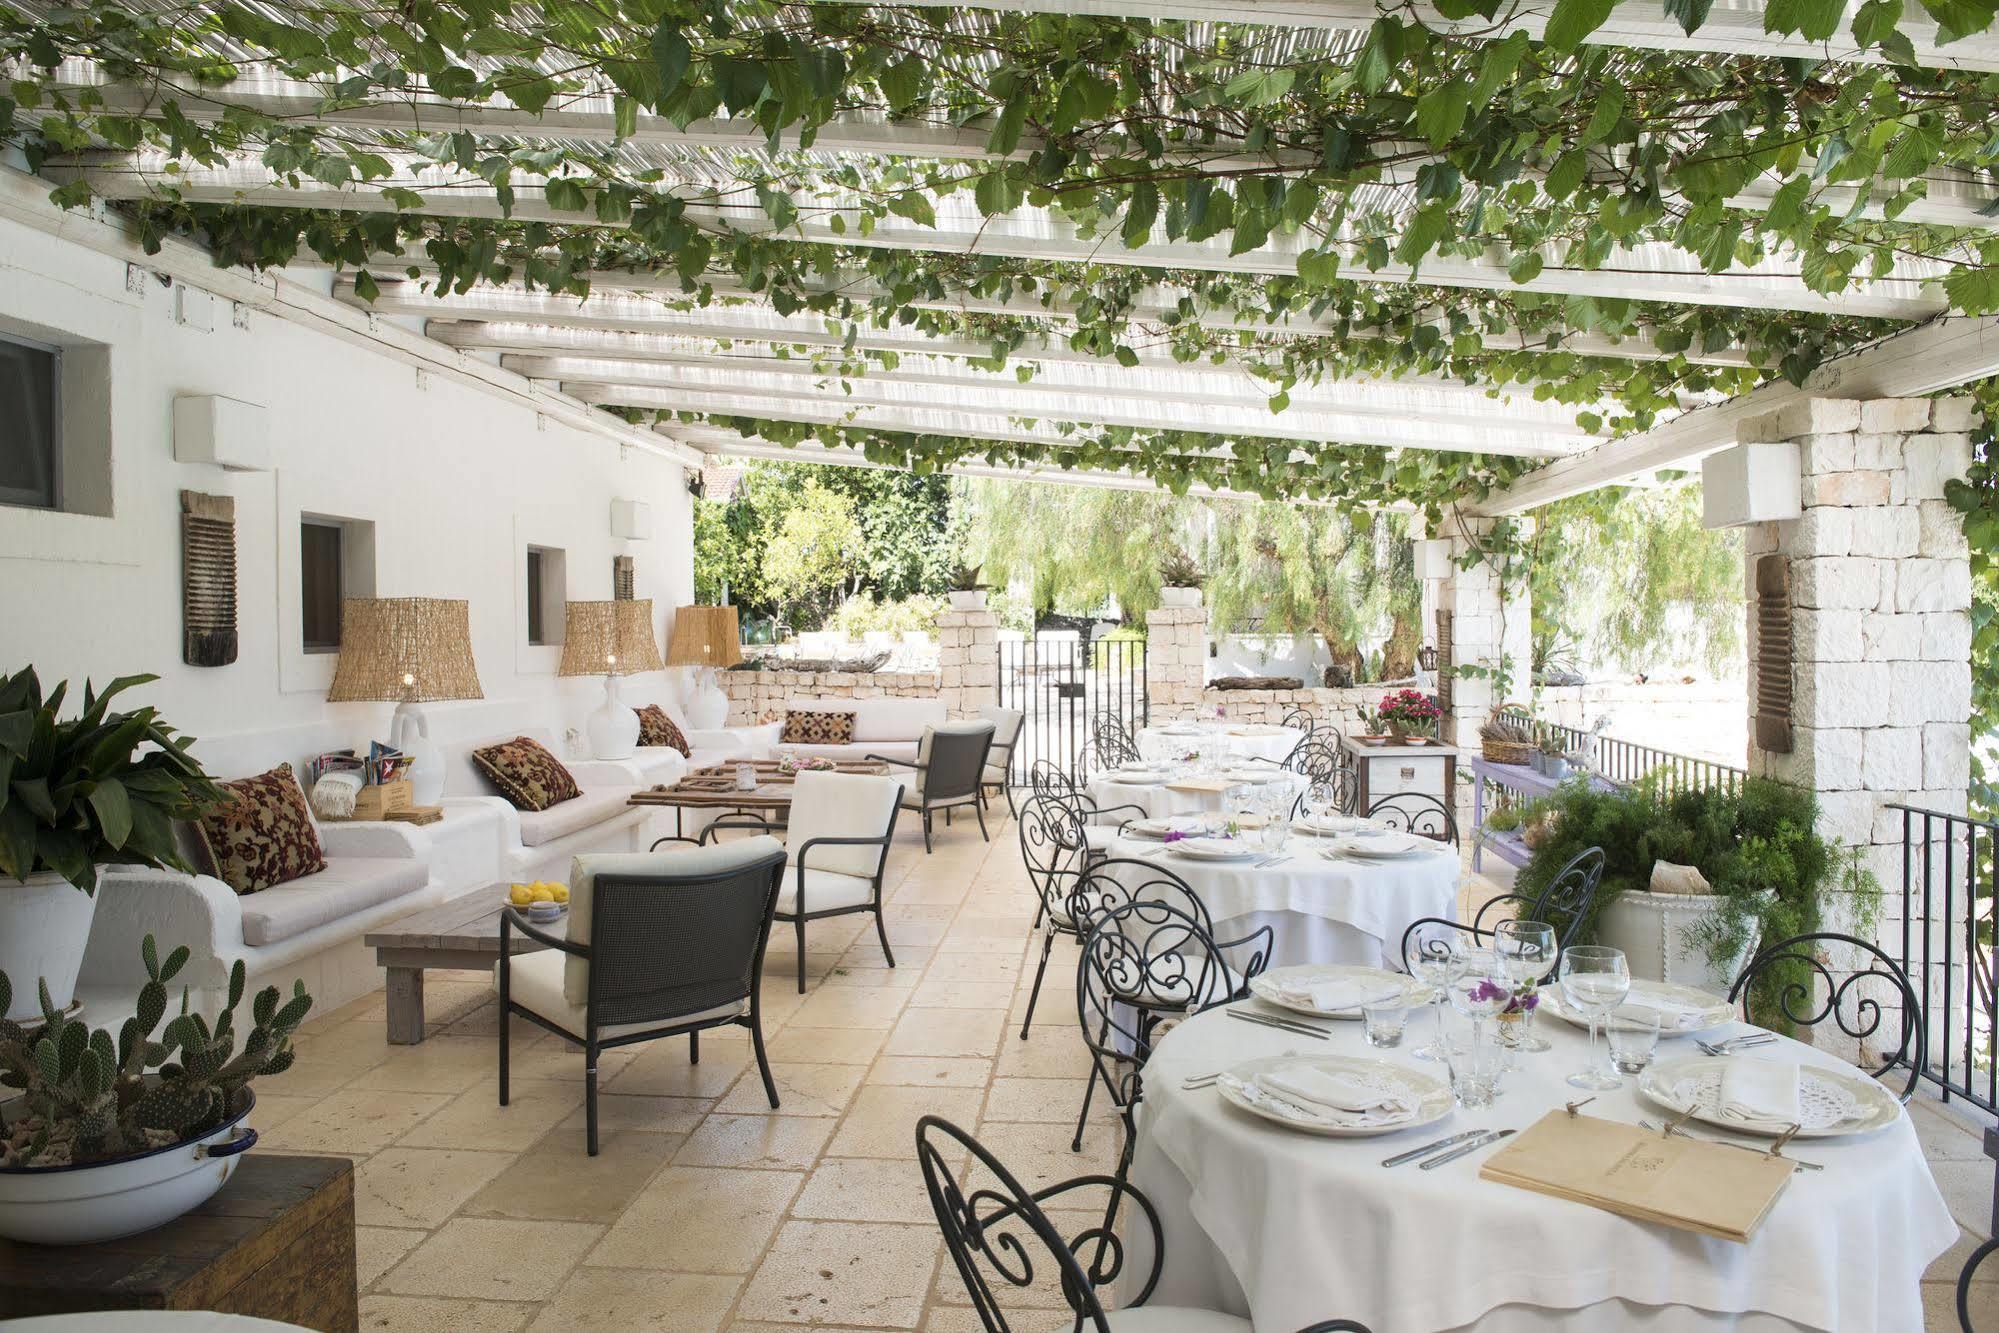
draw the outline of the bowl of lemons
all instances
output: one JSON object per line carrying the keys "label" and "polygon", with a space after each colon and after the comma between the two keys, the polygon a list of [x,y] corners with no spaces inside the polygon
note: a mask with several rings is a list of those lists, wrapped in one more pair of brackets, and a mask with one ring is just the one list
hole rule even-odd
{"label": "bowl of lemons", "polygon": [[567,885],[552,881],[536,881],[527,883],[515,882],[510,887],[508,896],[510,904],[520,909],[531,921],[544,923],[556,920],[566,912],[569,895]]}

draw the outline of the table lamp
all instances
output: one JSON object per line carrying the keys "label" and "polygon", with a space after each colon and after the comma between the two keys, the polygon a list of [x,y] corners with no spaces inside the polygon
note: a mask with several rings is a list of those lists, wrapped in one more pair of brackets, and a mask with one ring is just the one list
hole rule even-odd
{"label": "table lamp", "polygon": [[433,806],[442,798],[445,774],[441,753],[429,737],[427,720],[419,705],[429,701],[483,698],[470,643],[468,601],[426,598],[343,598],[340,643],[334,678],[327,697],[329,702],[396,701],[389,742],[409,757],[413,804]]}
{"label": "table lamp", "polygon": [[604,675],[606,683],[604,703],[585,720],[594,758],[606,760],[630,758],[635,753],[639,732],[637,713],[620,698],[620,681],[623,675],[660,670],[663,666],[652,624],[653,606],[651,599],[567,602],[563,649],[558,675],[564,676]]}
{"label": "table lamp", "polygon": [[677,608],[666,662],[668,666],[693,668],[692,678],[683,694],[682,710],[688,726],[700,731],[720,728],[726,720],[729,700],[716,681],[716,671],[742,662],[736,607],[691,605]]}

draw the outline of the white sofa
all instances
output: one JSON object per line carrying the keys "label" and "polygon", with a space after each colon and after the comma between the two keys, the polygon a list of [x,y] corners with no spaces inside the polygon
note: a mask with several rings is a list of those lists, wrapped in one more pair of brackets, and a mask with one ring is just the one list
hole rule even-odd
{"label": "white sofa", "polygon": [[[586,852],[645,851],[656,834],[651,830],[657,811],[629,806],[626,799],[641,787],[675,780],[685,769],[686,760],[676,751],[662,747],[657,755],[646,752],[649,762],[569,759],[551,734],[530,728],[443,744],[445,781],[443,803],[446,809],[471,804],[494,810],[498,816],[499,879],[503,881],[568,880],[571,857]],[[537,741],[564,763],[582,794],[543,811],[521,811],[505,799],[471,757],[475,750],[521,736]]]}
{"label": "white sofa", "polygon": [[827,745],[781,743],[782,720],[753,729],[768,736],[771,749],[804,757],[824,757],[839,760],[859,760],[871,754],[914,762],[923,733],[928,728],[942,726],[949,720],[943,702],[938,699],[880,697],[863,699],[792,699],[784,705],[786,712],[852,712],[855,716],[854,738],[850,743]]}

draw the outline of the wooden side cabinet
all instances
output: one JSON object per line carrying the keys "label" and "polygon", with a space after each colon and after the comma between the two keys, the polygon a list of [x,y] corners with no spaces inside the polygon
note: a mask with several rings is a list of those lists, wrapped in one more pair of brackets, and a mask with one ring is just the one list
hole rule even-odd
{"label": "wooden side cabinet", "polygon": [[0,1241],[0,1312],[8,1317],[108,1310],[208,1310],[272,1319],[327,1333],[358,1333],[358,1299],[352,1162],[346,1158],[278,1155],[252,1152],[220,1192],[202,1206],[151,1232],[93,1245],[48,1247]]}
{"label": "wooden side cabinet", "polygon": [[1451,807],[1455,800],[1457,749],[1452,746],[1435,744],[1418,746],[1390,743],[1377,746],[1364,745],[1349,736],[1341,740],[1354,762],[1356,782],[1356,812],[1364,815],[1381,799],[1408,791],[1431,796]]}

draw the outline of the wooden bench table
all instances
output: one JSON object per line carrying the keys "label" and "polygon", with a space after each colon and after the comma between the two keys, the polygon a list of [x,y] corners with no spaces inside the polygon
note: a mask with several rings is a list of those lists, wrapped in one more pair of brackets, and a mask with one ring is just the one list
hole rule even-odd
{"label": "wooden bench table", "polygon": [[[499,924],[510,884],[496,883],[448,902],[399,919],[364,936],[364,945],[376,949],[376,961],[386,972],[386,1024],[389,1044],[418,1044],[424,1039],[424,974],[427,969],[477,970],[490,973],[499,956]],[[545,946],[523,934],[510,935],[511,954],[541,951]],[[567,912],[551,923],[536,923],[539,930],[566,937]]]}

